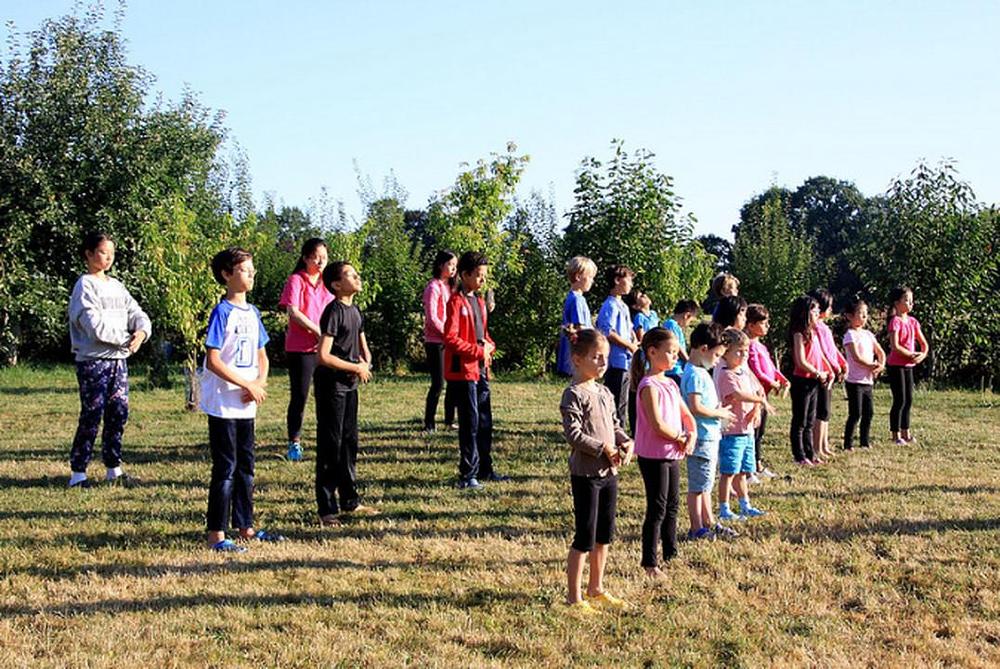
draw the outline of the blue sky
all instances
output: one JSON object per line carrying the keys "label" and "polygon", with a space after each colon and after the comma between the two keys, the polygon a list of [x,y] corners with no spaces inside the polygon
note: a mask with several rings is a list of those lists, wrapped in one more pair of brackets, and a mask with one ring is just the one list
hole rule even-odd
{"label": "blue sky", "polygon": [[[1000,2],[775,2],[591,2],[587,1],[411,2],[133,0],[127,7],[123,27],[132,61],[157,76],[156,89],[175,100],[186,84],[210,107],[226,110],[229,130],[248,154],[256,194],[272,192],[281,203],[303,206],[325,186],[356,217],[360,212],[353,161],[378,184],[391,169],[409,193],[408,207],[422,207],[432,193],[451,185],[462,164],[502,150],[510,139],[531,157],[520,192],[552,190],[560,213],[571,207],[574,172],[584,156],[608,157],[612,137],[655,152],[657,168],[674,177],[676,191],[699,220],[698,232],[727,235],[744,201],[773,183],[794,187],[810,176],[826,175],[853,181],[866,194],[882,192],[893,177],[909,171],[919,159],[953,158],[982,201],[1000,202],[1000,39]],[[21,31],[73,9],[70,0],[0,1],[0,20],[13,20]]]}

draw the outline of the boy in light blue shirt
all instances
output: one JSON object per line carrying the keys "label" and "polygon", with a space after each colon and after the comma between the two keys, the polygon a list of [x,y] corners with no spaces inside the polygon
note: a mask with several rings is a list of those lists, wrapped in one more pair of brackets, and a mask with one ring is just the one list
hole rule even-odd
{"label": "boy in light blue shirt", "polygon": [[611,391],[615,400],[616,413],[622,426],[628,424],[628,405],[630,385],[629,370],[632,356],[639,347],[633,331],[629,309],[621,297],[632,290],[634,272],[626,266],[614,265],[606,271],[607,282],[611,286],[609,295],[602,305],[598,315],[596,326],[608,339],[610,346],[608,368],[604,376],[604,383]]}
{"label": "boy in light blue shirt", "polygon": [[698,304],[693,300],[679,300],[674,309],[673,316],[663,321],[662,326],[674,333],[678,340],[679,344],[678,358],[673,368],[667,371],[667,376],[672,379],[680,386],[681,380],[688,357],[687,343],[685,335],[685,330],[697,315],[699,310]]}
{"label": "boy in light blue shirt", "polygon": [[697,427],[697,439],[694,452],[687,458],[688,489],[687,502],[691,528],[689,532],[689,539],[710,539],[717,535],[731,537],[736,535],[735,531],[716,522],[712,514],[711,492],[713,488],[723,421],[731,421],[734,414],[727,408],[720,406],[715,385],[708,371],[713,368],[725,351],[722,341],[723,328],[716,323],[702,323],[692,332],[689,359],[681,379],[681,394],[695,418]]}

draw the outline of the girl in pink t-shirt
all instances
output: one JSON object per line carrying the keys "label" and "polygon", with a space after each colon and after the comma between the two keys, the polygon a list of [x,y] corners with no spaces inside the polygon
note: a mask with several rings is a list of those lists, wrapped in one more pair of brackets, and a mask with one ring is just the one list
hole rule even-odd
{"label": "girl in pink t-shirt", "polygon": [[287,280],[279,300],[279,306],[285,308],[289,321],[285,339],[285,348],[289,371],[290,399],[286,416],[288,440],[287,460],[299,462],[302,458],[301,433],[304,410],[317,362],[316,351],[321,334],[319,320],[326,306],[333,300],[333,296],[324,285],[321,277],[328,260],[328,249],[324,239],[311,238],[303,244],[298,262]]}
{"label": "girl in pink t-shirt", "polygon": [[885,365],[886,359],[885,353],[872,332],[864,328],[868,319],[868,307],[864,299],[854,298],[847,303],[844,314],[850,326],[843,339],[847,363],[847,371],[845,384],[848,400],[849,413],[844,432],[844,451],[850,451],[853,447],[853,433],[860,421],[860,445],[864,448],[870,447],[870,426],[873,415],[873,387],[875,378],[880,374]]}
{"label": "girl in pink t-shirt", "polygon": [[832,373],[832,378],[825,384],[820,387],[817,396],[816,420],[814,426],[813,443],[815,454],[829,458],[834,455],[829,442],[829,423],[832,406],[832,389],[835,382],[842,380],[847,370],[846,361],[837,347],[830,327],[824,321],[833,314],[833,298],[828,290],[820,288],[809,293],[818,302],[820,313],[816,325],[816,334],[820,345],[820,349]]}
{"label": "girl in pink t-shirt", "polygon": [[[446,306],[453,291],[457,267],[457,257],[450,250],[439,250],[436,256],[432,268],[432,278],[424,290],[422,299],[425,317],[424,328],[425,349],[431,376],[431,385],[425,402],[424,429],[432,433],[436,428],[435,418],[440,395],[444,382],[444,343],[443,334],[446,317]],[[445,392],[445,424],[454,427],[455,415],[454,400]]]}
{"label": "girl in pink t-shirt", "polygon": [[887,361],[887,369],[893,400],[890,410],[890,428],[893,441],[901,445],[915,442],[910,430],[910,416],[914,387],[913,368],[928,356],[929,346],[917,319],[909,315],[913,307],[913,293],[908,287],[902,286],[890,290],[889,299],[892,306],[888,323],[890,350]]}
{"label": "girl in pink t-shirt", "polygon": [[676,527],[679,501],[679,462],[694,450],[697,435],[694,417],[682,400],[678,385],[665,375],[675,364],[679,355],[679,341],[673,332],[661,327],[654,327],[645,332],[640,347],[644,355],[633,355],[630,372],[634,379],[643,374],[643,365],[649,365],[637,387],[637,407],[635,431],[635,452],[644,483],[646,496],[646,510],[642,531],[642,565],[649,577],[660,578],[665,576],[658,563],[658,551],[662,546],[663,560],[668,561],[677,555]]}
{"label": "girl in pink t-shirt", "polygon": [[803,294],[792,303],[789,321],[789,344],[792,352],[793,364],[790,392],[792,403],[792,412],[790,434],[792,452],[796,463],[810,467],[824,462],[813,452],[813,428],[816,418],[817,399],[820,387],[828,383],[832,376],[832,371],[821,351],[816,331],[820,310],[819,305],[815,299]]}
{"label": "girl in pink t-shirt", "polygon": [[[761,339],[769,334],[769,311],[763,304],[749,304],[747,311],[747,320],[745,331],[750,340],[747,365],[767,394],[774,392],[784,394],[788,389],[790,383],[773,362],[769,351]],[[761,477],[772,478],[777,475],[764,465],[762,454],[763,439],[769,414],[765,409],[761,414],[759,426],[755,430],[754,441],[757,472],[748,479],[752,483],[758,483]]]}

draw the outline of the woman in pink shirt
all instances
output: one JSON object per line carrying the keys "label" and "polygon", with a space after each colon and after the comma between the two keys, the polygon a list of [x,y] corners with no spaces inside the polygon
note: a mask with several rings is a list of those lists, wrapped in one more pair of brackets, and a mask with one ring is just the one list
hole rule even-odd
{"label": "woman in pink shirt", "polygon": [[791,445],[794,459],[799,465],[810,466],[824,463],[813,451],[813,428],[816,418],[817,397],[820,386],[828,383],[832,375],[829,365],[822,353],[816,331],[820,310],[817,301],[807,294],[796,299],[791,306],[789,322],[789,343],[792,353],[794,367],[791,382],[792,415],[790,433]]}
{"label": "woman in pink shirt", "polygon": [[913,368],[928,356],[929,346],[917,319],[909,315],[913,307],[913,293],[907,286],[894,288],[890,293],[889,298],[892,305],[891,316],[888,323],[890,350],[887,361],[887,371],[893,398],[890,414],[890,428],[894,442],[900,445],[911,443],[915,440],[910,431],[910,416],[914,387]]}
{"label": "woman in pink shirt", "polygon": [[[431,375],[431,385],[426,399],[424,419],[424,428],[427,432],[436,430],[435,417],[441,390],[444,384],[444,329],[446,317],[446,306],[454,288],[457,264],[457,258],[450,250],[439,250],[434,260],[431,279],[424,290],[422,298],[425,318],[424,327],[425,348]],[[445,425],[454,426],[455,416],[455,408],[454,403],[446,391],[445,398]]]}
{"label": "woman in pink shirt", "polygon": [[829,443],[829,424],[832,402],[832,387],[835,382],[842,380],[847,370],[847,362],[838,349],[831,330],[825,322],[833,313],[833,298],[829,291],[823,288],[814,290],[810,294],[818,303],[820,312],[816,327],[816,334],[819,341],[821,351],[832,373],[832,378],[819,388],[817,399],[816,421],[814,427],[813,443],[815,454],[829,458],[834,455]]}
{"label": "woman in pink shirt", "polygon": [[317,362],[316,352],[321,333],[318,323],[325,308],[333,299],[333,295],[327,290],[322,281],[322,274],[328,260],[328,250],[325,241],[319,238],[311,238],[303,244],[298,262],[286,282],[279,301],[279,306],[285,308],[289,321],[285,339],[285,349],[288,362],[290,390],[290,399],[286,415],[288,439],[287,460],[298,461],[302,460],[301,432],[304,410]]}

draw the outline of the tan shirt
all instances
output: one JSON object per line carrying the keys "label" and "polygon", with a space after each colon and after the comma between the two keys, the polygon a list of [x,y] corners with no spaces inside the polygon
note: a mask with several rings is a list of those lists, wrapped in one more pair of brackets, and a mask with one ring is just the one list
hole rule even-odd
{"label": "tan shirt", "polygon": [[604,477],[614,473],[611,463],[603,451],[605,444],[613,443],[619,446],[630,439],[619,424],[611,391],[604,385],[596,383],[577,384],[572,382],[564,391],[560,405],[565,438],[572,449],[569,458],[570,473],[575,476]]}

